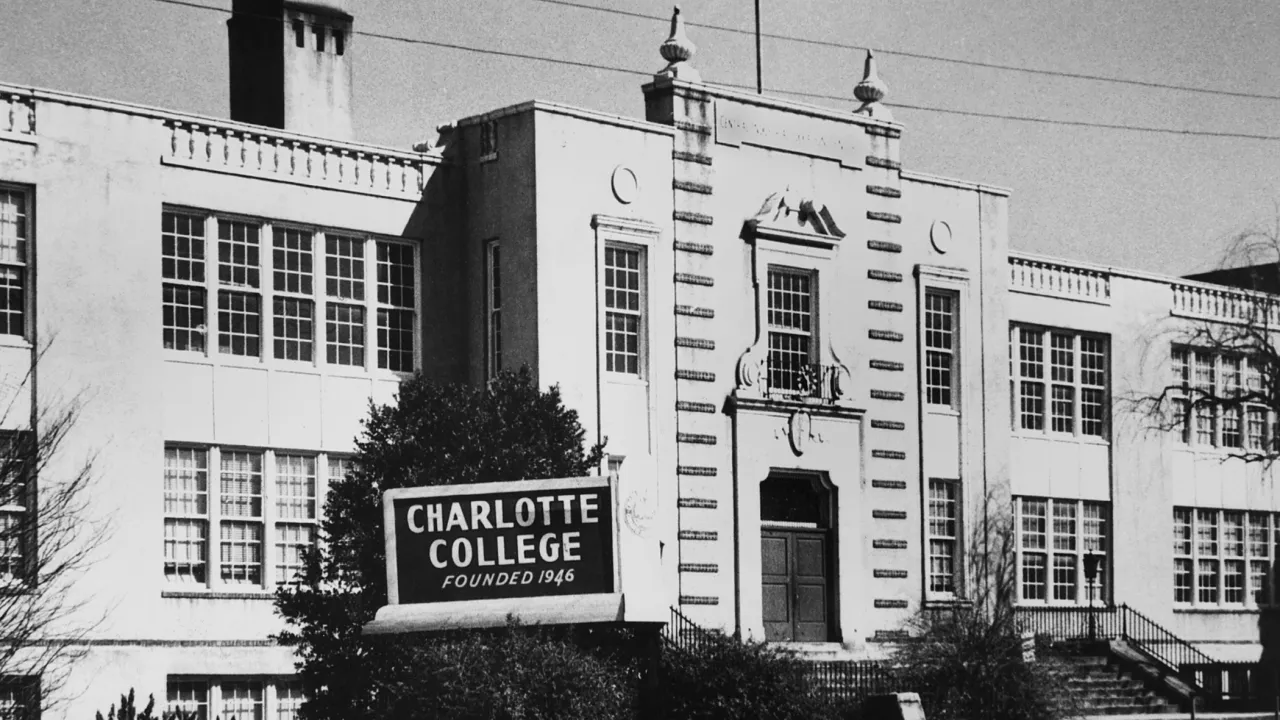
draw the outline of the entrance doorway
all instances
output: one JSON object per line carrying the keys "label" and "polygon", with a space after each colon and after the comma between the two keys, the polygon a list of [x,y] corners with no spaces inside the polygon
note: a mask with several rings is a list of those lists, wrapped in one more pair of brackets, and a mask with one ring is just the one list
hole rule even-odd
{"label": "entrance doorway", "polygon": [[831,619],[834,606],[834,560],[832,550],[832,491],[815,476],[774,475],[760,484],[761,529],[762,609],[766,641],[824,642],[835,639]]}

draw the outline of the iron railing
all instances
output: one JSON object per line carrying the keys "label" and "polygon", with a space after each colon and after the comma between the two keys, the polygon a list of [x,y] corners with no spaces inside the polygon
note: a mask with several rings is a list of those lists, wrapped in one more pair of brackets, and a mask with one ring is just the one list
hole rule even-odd
{"label": "iron railing", "polygon": [[916,690],[908,687],[902,677],[890,667],[875,661],[831,660],[827,661],[812,661],[808,663],[808,673],[814,689],[828,700],[841,702],[860,699],[873,695]]}
{"label": "iron railing", "polygon": [[764,388],[769,395],[820,399],[828,402],[834,399],[834,383],[837,367],[812,363],[803,363],[789,362],[781,358],[771,357],[765,361]]}
{"label": "iron railing", "polygon": [[697,650],[716,641],[718,633],[705,629],[692,621],[675,608],[671,607],[669,621],[663,630],[663,640],[670,647],[682,650]]}

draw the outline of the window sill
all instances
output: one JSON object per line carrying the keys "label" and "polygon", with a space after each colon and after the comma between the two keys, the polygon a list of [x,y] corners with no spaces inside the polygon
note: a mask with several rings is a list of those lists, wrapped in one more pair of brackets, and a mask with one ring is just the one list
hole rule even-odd
{"label": "window sill", "polygon": [[940,406],[925,404],[925,410],[926,414],[939,416],[956,417],[960,417],[962,413],[953,407]]}
{"label": "window sill", "polygon": [[639,376],[606,371],[604,375],[607,383],[611,384],[644,387],[648,387],[649,383],[647,379]]}
{"label": "window sill", "polygon": [[1031,439],[1062,442],[1068,442],[1083,445],[1110,446],[1111,442],[1107,439],[1094,436],[1083,436],[1064,433],[1053,433],[1019,430],[1012,431],[1013,437],[1023,439]]}
{"label": "window sill", "polygon": [[1174,614],[1185,614],[1194,615],[1198,614],[1209,615],[1223,614],[1246,615],[1257,615],[1264,611],[1269,611],[1275,609],[1270,607],[1266,608],[1239,606],[1241,607],[1205,607],[1183,606],[1175,606],[1173,610]]}
{"label": "window sill", "polygon": [[274,593],[266,590],[248,591],[229,591],[202,589],[193,589],[189,590],[162,590],[161,598],[204,599],[247,600],[255,600],[272,601],[275,597]]}
{"label": "window sill", "polygon": [[1235,457],[1241,457],[1252,454],[1267,454],[1271,451],[1259,449],[1237,448],[1228,448],[1216,446],[1196,445],[1190,445],[1179,442],[1175,450],[1182,453],[1224,459],[1229,459]]}
{"label": "window sill", "polygon": [[33,346],[31,342],[24,337],[13,335],[0,335],[0,347],[6,347],[22,349],[31,349]]}
{"label": "window sill", "polygon": [[956,597],[949,598],[945,597],[935,597],[926,599],[922,604],[922,609],[929,610],[941,610],[952,609],[971,608],[974,604],[972,600],[966,598]]}
{"label": "window sill", "polygon": [[369,370],[359,369],[348,366],[328,365],[282,360],[272,361],[236,356],[218,355],[216,360],[212,357],[202,353],[171,350],[163,350],[165,361],[185,364],[215,367],[228,367],[249,369],[266,370],[304,375],[366,379],[403,381],[413,376],[413,372],[401,372],[381,369]]}

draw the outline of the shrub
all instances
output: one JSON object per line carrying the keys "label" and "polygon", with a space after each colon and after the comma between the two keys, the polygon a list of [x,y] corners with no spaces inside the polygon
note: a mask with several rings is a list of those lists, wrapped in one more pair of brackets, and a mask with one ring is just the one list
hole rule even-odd
{"label": "shrub", "polygon": [[665,648],[662,660],[662,692],[667,704],[667,720],[826,720],[838,717],[837,709],[818,694],[808,676],[805,663],[790,652],[759,642],[745,641],[713,633],[708,641],[691,650]]}
{"label": "shrub", "polygon": [[[147,704],[141,712],[136,709],[134,688],[130,688],[129,693],[121,696],[118,711],[114,704],[110,706],[106,720],[196,720],[196,714],[177,710],[166,711],[157,716],[152,714],[155,703],[153,695],[149,695]],[[96,713],[96,720],[104,720],[102,713],[100,711]]]}

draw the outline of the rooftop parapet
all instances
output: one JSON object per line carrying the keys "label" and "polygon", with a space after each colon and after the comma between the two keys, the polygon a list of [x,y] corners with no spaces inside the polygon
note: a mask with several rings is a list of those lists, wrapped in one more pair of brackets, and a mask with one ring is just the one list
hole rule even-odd
{"label": "rooftop parapet", "polygon": [[1049,296],[1100,304],[1111,304],[1111,274],[1106,272],[1051,262],[1011,256],[1009,260],[1010,270],[1010,291]]}

